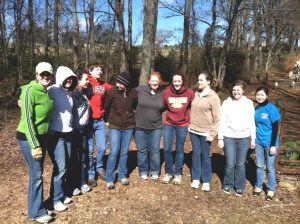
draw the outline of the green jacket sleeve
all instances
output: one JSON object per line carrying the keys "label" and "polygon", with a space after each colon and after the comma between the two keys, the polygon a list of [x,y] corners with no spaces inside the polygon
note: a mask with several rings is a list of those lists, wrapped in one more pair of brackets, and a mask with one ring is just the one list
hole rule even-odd
{"label": "green jacket sleeve", "polygon": [[25,125],[25,134],[28,142],[32,149],[34,149],[41,146],[38,140],[36,130],[34,124],[34,115],[35,117],[34,110],[34,105],[35,101],[34,96],[34,92],[31,87],[28,87],[25,91],[24,95],[21,98],[21,112],[24,117]]}

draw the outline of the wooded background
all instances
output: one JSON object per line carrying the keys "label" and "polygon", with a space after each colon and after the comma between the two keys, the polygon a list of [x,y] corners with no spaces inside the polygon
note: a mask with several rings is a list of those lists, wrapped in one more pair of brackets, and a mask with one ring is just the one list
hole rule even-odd
{"label": "wooded background", "polygon": [[[132,12],[137,8],[132,6],[139,0],[97,0],[0,0],[0,81],[5,78],[14,78],[16,84],[25,79],[34,79],[34,69],[36,64],[41,61],[49,61],[55,68],[60,65],[66,65],[74,69],[83,68],[91,62],[97,61],[103,64],[105,68],[105,81],[111,81],[113,76],[121,71],[129,70],[133,74],[136,85],[145,83],[147,76],[152,69],[161,72],[165,81],[169,81],[170,75],[175,71],[180,70],[185,73],[190,83],[194,84],[200,71],[207,70],[212,73],[220,86],[238,77],[250,82],[262,75],[281,59],[283,54],[294,55],[298,45],[300,26],[300,0],[167,0],[143,0],[143,37],[141,45],[133,45],[132,20]],[[173,32],[182,32],[182,39],[180,44],[172,45],[167,44],[173,31],[167,30],[157,30],[158,11],[163,8],[169,9],[169,20],[176,16],[183,16],[182,29]],[[85,24],[85,29],[79,29],[79,18],[84,18]],[[202,25],[208,27],[202,36],[198,27]],[[125,28],[124,19],[126,15],[129,25]]]}

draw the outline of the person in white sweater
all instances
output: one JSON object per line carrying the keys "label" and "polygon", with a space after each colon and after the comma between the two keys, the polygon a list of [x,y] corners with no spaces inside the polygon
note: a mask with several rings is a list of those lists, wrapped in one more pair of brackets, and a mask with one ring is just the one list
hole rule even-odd
{"label": "person in white sweater", "polygon": [[218,132],[218,145],[220,148],[224,148],[224,152],[226,161],[225,166],[225,170],[223,184],[223,192],[229,195],[234,187],[237,196],[242,196],[244,191],[246,178],[245,175],[245,166],[246,158],[249,147],[254,148],[255,146],[255,126],[254,115],[255,109],[252,100],[248,99],[244,94],[246,83],[240,80],[238,80],[233,83],[229,97],[224,101],[221,107],[221,120]]}
{"label": "person in white sweater", "polygon": [[65,175],[67,170],[67,166],[71,153],[72,131],[73,130],[72,123],[73,116],[72,113],[73,106],[72,91],[77,85],[78,80],[77,77],[72,70],[64,66],[59,66],[56,72],[56,84],[49,87],[48,92],[50,97],[53,101],[53,108],[52,115],[49,126],[48,137],[48,152],[53,164],[53,169],[50,192],[50,199],[56,211],[63,211],[67,209],[66,204],[71,202],[70,198],[66,197],[65,190]]}

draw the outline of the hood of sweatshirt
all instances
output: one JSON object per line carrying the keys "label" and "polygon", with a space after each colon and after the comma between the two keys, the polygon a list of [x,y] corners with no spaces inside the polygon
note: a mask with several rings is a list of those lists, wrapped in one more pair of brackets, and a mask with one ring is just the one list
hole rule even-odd
{"label": "hood of sweatshirt", "polygon": [[56,77],[56,84],[61,85],[61,87],[63,83],[67,78],[71,77],[74,77],[74,81],[75,79],[77,83],[77,77],[71,69],[65,66],[59,66],[57,69],[55,77]]}
{"label": "hood of sweatshirt", "polygon": [[178,90],[177,91],[171,83],[170,89],[172,93],[177,94],[181,94],[188,90],[189,89],[185,86],[183,86]]}

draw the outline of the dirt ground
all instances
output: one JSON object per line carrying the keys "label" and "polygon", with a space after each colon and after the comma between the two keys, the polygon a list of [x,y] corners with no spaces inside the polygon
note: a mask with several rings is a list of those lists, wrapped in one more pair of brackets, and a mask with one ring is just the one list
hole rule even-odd
{"label": "dirt ground", "polygon": [[[190,153],[191,147],[188,135],[185,147],[186,153],[182,184],[177,186],[171,184],[163,185],[160,181],[154,182],[150,180],[144,181],[139,179],[136,163],[136,154],[134,142],[130,147],[128,166],[130,173],[130,185],[126,187],[117,182],[115,190],[107,190],[104,182],[98,180],[99,185],[90,192],[73,198],[73,203],[69,205],[66,212],[59,213],[55,212],[55,223],[176,223],[300,223],[300,183],[292,177],[286,176],[278,176],[278,193],[273,201],[266,202],[263,194],[256,198],[251,195],[255,174],[255,166],[253,155],[249,156],[247,164],[247,178],[246,191],[243,197],[238,197],[233,194],[228,196],[221,191],[221,183],[224,167],[224,158],[222,152],[213,143],[212,150],[212,156],[213,172],[210,192],[204,193],[200,190],[193,190],[190,186]],[[26,213],[27,207],[26,203],[28,174],[24,161],[16,144],[15,135],[19,115],[16,109],[9,112],[8,122],[0,124],[0,201],[0,217],[1,223],[29,223]],[[52,168],[48,155],[45,162],[44,181],[44,200],[49,197],[49,187]],[[160,171],[164,174],[164,163]]]}
{"label": "dirt ground", "polygon": [[[139,179],[136,161],[136,146],[131,142],[128,162],[130,186],[125,187],[116,182],[116,190],[107,190],[103,181],[98,180],[98,186],[88,193],[73,197],[73,203],[69,205],[66,212],[54,213],[55,223],[128,223],[132,224],[139,223],[219,223],[300,223],[300,177],[278,175],[278,190],[274,201],[266,202],[263,194],[255,198],[251,194],[255,178],[255,169],[254,154],[249,154],[247,162],[247,178],[246,189],[243,197],[238,197],[234,194],[230,195],[224,194],[221,189],[221,182],[224,170],[224,158],[223,153],[213,142],[211,150],[213,171],[210,192],[204,193],[200,190],[194,190],[190,187],[191,143],[188,135],[185,146],[185,161],[182,184],[178,186],[170,184],[165,186],[160,181],[154,182],[150,180],[144,181]],[[31,223],[27,218],[27,186],[28,178],[27,169],[21,154],[16,144],[15,133],[19,117],[18,108],[14,107],[7,112],[7,122],[0,121],[0,223]],[[47,154],[44,169],[44,199],[48,199],[52,165]],[[247,89],[247,96],[253,99],[255,85]],[[273,103],[280,94],[273,91],[274,95],[270,96]],[[289,107],[289,100],[282,99],[285,107]],[[162,160],[161,172],[164,176],[164,164]],[[1,99],[5,101],[17,101],[14,99]],[[296,92],[300,94],[299,87]],[[161,157],[163,152],[161,149]]]}

